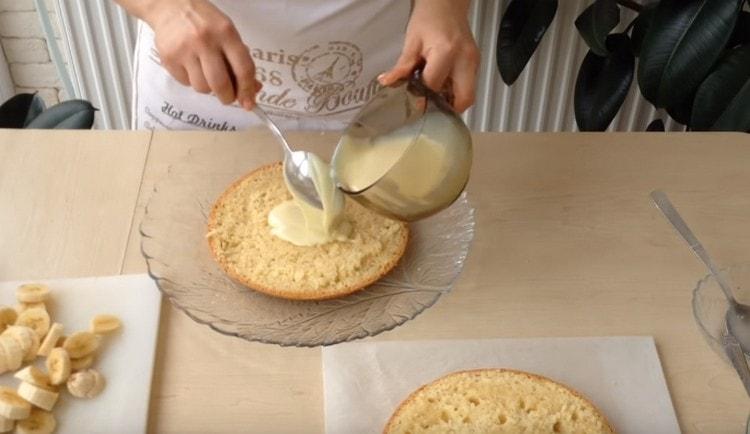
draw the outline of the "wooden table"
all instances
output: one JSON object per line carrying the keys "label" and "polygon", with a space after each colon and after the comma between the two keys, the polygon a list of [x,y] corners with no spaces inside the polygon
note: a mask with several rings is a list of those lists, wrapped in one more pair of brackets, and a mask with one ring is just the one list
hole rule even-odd
{"label": "wooden table", "polygon": [[[477,232],[467,265],[455,289],[418,318],[375,339],[394,339],[634,335],[654,335],[682,429],[694,433],[741,432],[749,402],[736,376],[705,344],[691,315],[690,292],[705,271],[652,205],[647,194],[656,187],[666,190],[722,265],[750,260],[750,136],[739,134],[634,134],[476,134],[475,161],[469,192],[477,211]],[[0,130],[0,276],[3,280],[139,273],[145,271],[137,228],[155,182],[191,148],[259,138],[255,133],[48,132]],[[217,334],[164,302],[151,402],[150,427],[153,432],[320,432],[324,431],[320,350],[284,348],[247,342]],[[327,153],[337,138],[318,133],[297,135],[293,140]]]}

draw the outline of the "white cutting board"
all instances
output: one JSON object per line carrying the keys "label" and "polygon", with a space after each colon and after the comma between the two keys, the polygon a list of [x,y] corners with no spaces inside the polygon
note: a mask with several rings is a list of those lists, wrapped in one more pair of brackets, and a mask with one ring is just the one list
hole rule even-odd
{"label": "white cutting board", "polygon": [[512,368],[542,375],[567,385],[583,393],[604,413],[619,434],[679,434],[680,430],[663,374],[654,342],[652,337],[597,337],[592,338],[487,339],[481,340],[407,341],[351,343],[323,348],[323,363],[326,434],[380,433],[392,413],[401,401],[420,386],[451,372],[479,368]]}
{"label": "white cutting board", "polygon": [[[58,428],[55,432],[60,434],[109,433],[115,432],[125,434],[146,432],[152,372],[159,319],[161,296],[152,279],[144,274],[120,276],[33,281],[48,284],[51,289],[51,301],[48,306],[52,320],[64,324],[66,336],[75,331],[88,329],[90,319],[98,313],[110,313],[119,316],[123,323],[122,330],[112,335],[106,336],[92,367],[103,374],[107,382],[104,391],[95,398],[86,400],[74,398],[65,391],[61,393],[59,400],[53,411],[58,423]],[[0,304],[12,306],[16,304],[15,289],[19,284],[31,282],[0,282]],[[8,372],[0,376],[0,384],[16,388],[18,381]],[[41,367],[44,359],[39,357],[36,364]]]}

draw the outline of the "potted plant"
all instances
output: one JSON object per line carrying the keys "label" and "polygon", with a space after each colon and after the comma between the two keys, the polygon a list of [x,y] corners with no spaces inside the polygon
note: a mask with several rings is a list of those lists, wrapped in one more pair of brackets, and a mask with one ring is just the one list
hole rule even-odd
{"label": "potted plant", "polygon": [[68,100],[48,108],[46,108],[43,100],[37,94],[23,93],[11,98],[0,106],[0,128],[52,129],[90,129],[93,125],[96,109],[86,100]]}
{"label": "potted plant", "polygon": [[[574,94],[575,118],[580,131],[605,131],[618,112],[635,77],[642,95],[657,108],[664,108],[671,117],[691,130],[750,131],[750,14],[746,0],[664,0],[641,3],[631,0],[595,0],[576,18],[575,25],[590,49],[579,67]],[[496,59],[500,74],[506,84],[511,85],[522,72],[555,16],[558,0],[511,0],[503,15],[498,35]],[[636,11],[637,15],[622,32],[613,32],[620,22],[620,10],[623,6]],[[663,130],[663,122],[657,119],[649,125],[649,130]]]}

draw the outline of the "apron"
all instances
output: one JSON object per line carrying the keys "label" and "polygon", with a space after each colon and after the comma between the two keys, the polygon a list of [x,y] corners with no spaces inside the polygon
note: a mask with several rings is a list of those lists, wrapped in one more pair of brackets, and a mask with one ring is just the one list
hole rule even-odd
{"label": "apron", "polygon": [[[214,4],[232,20],[250,51],[256,66],[256,78],[264,84],[257,96],[257,102],[282,129],[311,130],[339,130],[345,128],[357,112],[380,87],[375,77],[393,66],[401,51],[411,2],[406,0],[213,0]],[[236,104],[225,106],[213,95],[201,94],[175,80],[161,67],[154,41],[154,32],[146,25],[139,21],[134,68],[133,129],[201,130],[236,131],[260,124],[259,120]]]}

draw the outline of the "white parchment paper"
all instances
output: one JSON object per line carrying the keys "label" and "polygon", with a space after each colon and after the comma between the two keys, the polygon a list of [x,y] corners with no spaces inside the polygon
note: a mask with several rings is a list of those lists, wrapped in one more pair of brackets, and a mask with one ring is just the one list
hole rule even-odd
{"label": "white parchment paper", "polygon": [[620,434],[635,433],[669,434],[680,432],[653,338],[649,337],[597,337],[593,338],[549,338],[370,342],[341,344],[323,349],[323,363],[326,433],[334,434],[380,433],[391,414],[401,401],[420,386],[453,371],[478,368],[512,368],[542,375],[567,385],[581,392],[600,408]]}

